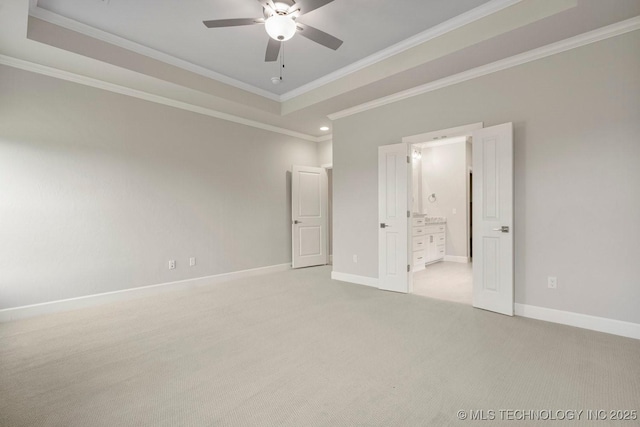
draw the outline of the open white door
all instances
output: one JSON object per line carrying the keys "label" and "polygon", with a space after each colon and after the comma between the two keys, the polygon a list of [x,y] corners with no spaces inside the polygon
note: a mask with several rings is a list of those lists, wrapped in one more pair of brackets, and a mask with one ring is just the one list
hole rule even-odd
{"label": "open white door", "polygon": [[379,289],[407,293],[409,284],[408,237],[408,207],[409,183],[410,177],[408,173],[408,149],[406,143],[402,143],[379,147],[378,185],[379,213]]}
{"label": "open white door", "polygon": [[512,316],[514,308],[513,211],[513,127],[511,122],[495,126],[473,131],[473,236],[473,306],[479,308]]}
{"label": "open white door", "polygon": [[326,170],[321,168],[302,166],[292,166],[292,267],[297,268],[321,265],[328,264],[328,183]]}

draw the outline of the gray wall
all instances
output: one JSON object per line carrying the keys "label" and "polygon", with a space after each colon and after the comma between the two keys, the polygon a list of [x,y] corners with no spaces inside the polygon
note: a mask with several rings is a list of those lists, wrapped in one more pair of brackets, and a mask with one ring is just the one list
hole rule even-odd
{"label": "gray wall", "polygon": [[331,139],[326,141],[321,141],[317,143],[317,148],[318,164],[323,165],[332,164],[333,159],[332,148],[332,143]]}
{"label": "gray wall", "polygon": [[[496,73],[337,120],[333,124],[334,164],[334,271],[377,278],[377,146],[400,142],[402,137],[482,121],[488,126],[512,121],[515,127],[515,302],[640,323],[640,146],[640,30]],[[547,289],[547,276],[558,276],[558,290]],[[358,254],[358,263],[352,263],[352,254]]]}
{"label": "gray wall", "polygon": [[[0,309],[290,262],[290,165],[317,165],[317,147],[314,143],[2,66],[0,79]],[[177,260],[177,270],[168,270],[168,259]],[[197,266],[188,267],[188,258],[197,257]]]}

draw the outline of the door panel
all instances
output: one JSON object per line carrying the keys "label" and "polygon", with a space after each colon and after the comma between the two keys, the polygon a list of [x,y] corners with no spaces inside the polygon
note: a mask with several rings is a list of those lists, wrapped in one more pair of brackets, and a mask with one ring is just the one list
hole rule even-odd
{"label": "door panel", "polygon": [[299,192],[300,199],[298,205],[299,209],[298,218],[317,218],[322,216],[322,186],[321,182],[322,178],[322,173],[311,173],[307,171],[299,171],[298,175],[299,181],[299,188],[304,191]]}
{"label": "door panel", "polygon": [[379,289],[407,293],[409,284],[409,274],[407,270],[409,263],[408,256],[410,252],[408,234],[409,221],[407,217],[409,188],[409,181],[407,155],[408,151],[407,144],[403,143],[379,147],[379,185],[379,211],[378,215],[379,219]]}
{"label": "door panel", "polygon": [[292,246],[293,250],[292,257],[292,267],[297,268],[328,264],[328,186],[326,169],[302,166],[293,166],[292,173]]}
{"label": "door panel", "polygon": [[300,240],[300,256],[317,256],[322,254],[322,242],[321,227],[313,226],[299,226]]}
{"label": "door panel", "polygon": [[472,219],[473,227],[473,306],[513,316],[514,295],[513,258],[513,131],[512,122],[473,131],[473,154],[474,174]]}

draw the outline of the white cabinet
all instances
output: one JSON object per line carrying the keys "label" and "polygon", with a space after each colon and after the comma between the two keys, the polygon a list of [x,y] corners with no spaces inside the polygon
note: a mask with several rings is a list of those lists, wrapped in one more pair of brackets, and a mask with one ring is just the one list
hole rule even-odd
{"label": "white cabinet", "polygon": [[427,239],[425,235],[426,228],[424,218],[412,218],[412,225],[411,229],[412,239],[412,271],[419,271],[424,269],[426,264],[426,255]]}
{"label": "white cabinet", "polygon": [[424,233],[426,253],[425,254],[425,263],[427,264],[443,260],[445,255],[446,238],[445,235],[445,224],[426,225]]}
{"label": "white cabinet", "polygon": [[412,271],[420,271],[424,269],[427,264],[443,260],[445,255],[445,250],[446,240],[445,233],[445,223],[429,224],[425,221],[425,218],[412,218]]}

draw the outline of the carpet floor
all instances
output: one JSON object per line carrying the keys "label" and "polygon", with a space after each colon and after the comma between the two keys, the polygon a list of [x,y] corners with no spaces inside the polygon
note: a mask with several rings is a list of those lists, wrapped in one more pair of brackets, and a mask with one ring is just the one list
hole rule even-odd
{"label": "carpet floor", "polygon": [[[331,280],[329,266],[289,271],[78,310],[0,324],[0,426],[352,426],[549,425],[568,421],[500,421],[518,410],[529,411],[530,417],[565,416],[570,410],[585,411],[569,425],[585,425],[588,410],[640,410],[640,341],[524,318],[511,318],[459,304],[411,295],[398,294]],[[458,420],[460,409],[469,417],[496,418],[492,421]],[[639,425],[634,422],[612,422],[616,425]],[[609,425],[609,420],[587,425]]]}

